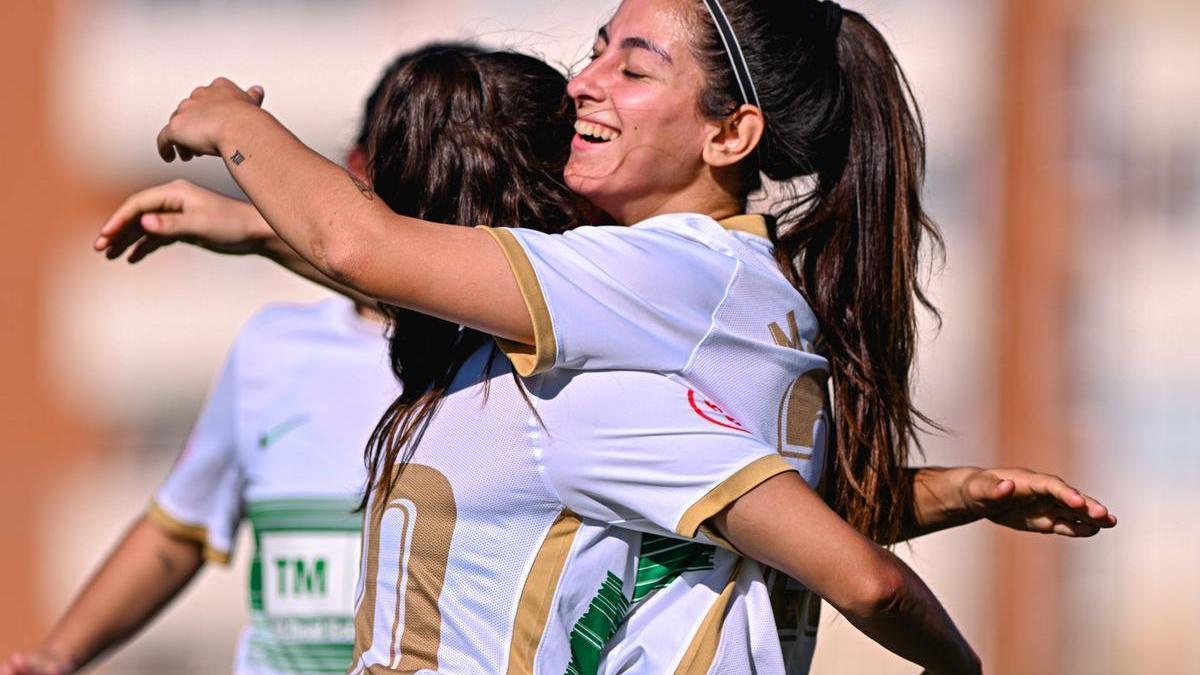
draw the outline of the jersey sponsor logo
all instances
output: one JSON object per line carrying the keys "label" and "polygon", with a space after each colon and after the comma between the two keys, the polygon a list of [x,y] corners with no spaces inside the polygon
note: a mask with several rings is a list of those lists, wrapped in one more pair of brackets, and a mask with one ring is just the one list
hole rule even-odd
{"label": "jersey sponsor logo", "polygon": [[258,442],[259,448],[264,450],[275,444],[283,437],[298,428],[310,422],[312,416],[306,413],[302,413],[290,417],[269,430],[259,435]]}
{"label": "jersey sponsor logo", "polygon": [[[824,447],[827,418],[826,406],[828,398],[828,373],[823,370],[815,369],[806,372],[790,384],[780,401],[777,426],[778,452],[782,456],[802,460],[811,460],[818,449]],[[768,328],[774,342],[779,346],[813,354],[813,346],[801,338],[795,311],[789,311],[786,318],[787,331],[778,323],[772,322]]]}
{"label": "jersey sponsor logo", "polygon": [[689,403],[694,411],[702,418],[709,422],[718,426],[743,432],[750,433],[739,421],[728,414],[719,406],[694,390],[689,390],[687,394]]}
{"label": "jersey sponsor logo", "polygon": [[265,533],[261,535],[260,556],[262,563],[262,578],[263,610],[271,618],[289,617],[352,616],[360,546],[359,537],[352,533],[330,532],[326,533]]}

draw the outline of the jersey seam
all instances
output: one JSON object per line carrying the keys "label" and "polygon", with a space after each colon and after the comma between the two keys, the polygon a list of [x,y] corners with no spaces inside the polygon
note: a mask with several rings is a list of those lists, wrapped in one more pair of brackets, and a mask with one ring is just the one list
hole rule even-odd
{"label": "jersey seam", "polygon": [[690,352],[687,360],[679,371],[681,375],[690,370],[695,363],[700,349],[715,332],[717,323],[717,316],[731,296],[733,286],[739,278],[743,267],[742,261],[733,256],[734,268],[727,283],[722,297],[710,314],[709,325],[705,333],[697,342]]}
{"label": "jersey seam", "polygon": [[[563,499],[561,494],[557,489],[550,474],[551,470],[547,461],[551,446],[544,442],[545,437],[549,435],[544,427],[540,424],[531,425],[527,422],[527,428],[531,426],[538,434],[538,440],[530,449],[529,454],[535,465],[535,470],[543,486],[556,503],[563,509],[570,509]],[[531,397],[530,404],[533,409],[530,414],[536,423],[537,417],[532,415],[538,408],[537,402]],[[536,451],[540,449],[540,454]]]}

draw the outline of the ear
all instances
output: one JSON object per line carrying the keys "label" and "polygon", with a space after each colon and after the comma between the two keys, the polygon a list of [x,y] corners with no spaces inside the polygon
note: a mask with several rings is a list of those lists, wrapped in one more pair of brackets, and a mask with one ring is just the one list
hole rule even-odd
{"label": "ear", "polygon": [[706,165],[719,168],[736,165],[757,149],[765,129],[765,123],[761,110],[754,105],[742,104],[732,115],[710,124],[702,155]]}
{"label": "ear", "polygon": [[356,146],[348,152],[345,159],[345,167],[352,176],[366,184],[370,184],[367,174],[367,155],[365,150],[361,146]]}

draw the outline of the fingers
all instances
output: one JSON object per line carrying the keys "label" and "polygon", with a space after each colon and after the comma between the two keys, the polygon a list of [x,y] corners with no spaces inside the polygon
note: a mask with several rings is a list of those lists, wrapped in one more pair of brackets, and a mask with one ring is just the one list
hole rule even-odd
{"label": "fingers", "polygon": [[110,260],[114,260],[122,256],[124,252],[143,238],[146,234],[140,226],[134,225],[121,230],[112,240],[110,244],[105,251],[105,257]]}
{"label": "fingers", "polygon": [[174,144],[171,142],[169,134],[170,125],[169,123],[161,129],[156,138],[156,145],[159,156],[166,162],[172,162],[176,156]]}
{"label": "fingers", "polygon": [[139,241],[130,254],[127,260],[128,264],[135,264],[159,249],[175,243],[175,240],[153,235],[148,235]]}
{"label": "fingers", "polygon": [[996,472],[1013,478],[1019,485],[1014,495],[1019,496],[1048,498],[1076,512],[1078,517],[1091,520],[1101,527],[1114,527],[1117,520],[1109,513],[1108,508],[1097,500],[1083,493],[1057,476],[1023,469],[1003,469]]}
{"label": "fingers", "polygon": [[1016,490],[1016,483],[1011,479],[999,477],[990,471],[979,471],[967,481],[964,492],[969,508],[979,514],[987,514],[1004,505],[1004,502],[1013,496]]}
{"label": "fingers", "polygon": [[1043,514],[1026,520],[1024,530],[1046,534],[1053,534],[1073,538],[1083,538],[1095,536],[1101,529],[1091,523],[1079,522],[1069,518],[1064,518],[1051,514]]}
{"label": "fingers", "polygon": [[1085,538],[1094,536],[1099,532],[1100,528],[1086,523],[1079,523],[1059,520],[1055,522],[1053,529],[1053,533],[1057,535],[1073,538]]}
{"label": "fingers", "polygon": [[263,87],[259,85],[253,85],[246,91],[254,100],[257,105],[261,107],[265,97],[265,91]]}
{"label": "fingers", "polygon": [[[96,251],[105,251],[111,248],[120,234],[131,229],[138,230],[138,237],[143,235],[142,214],[174,211],[182,209],[183,194],[190,185],[183,181],[176,181],[171,183],[150,188],[131,195],[124,201],[101,227],[93,246]],[[126,242],[126,246],[136,241],[136,237],[131,241]]]}

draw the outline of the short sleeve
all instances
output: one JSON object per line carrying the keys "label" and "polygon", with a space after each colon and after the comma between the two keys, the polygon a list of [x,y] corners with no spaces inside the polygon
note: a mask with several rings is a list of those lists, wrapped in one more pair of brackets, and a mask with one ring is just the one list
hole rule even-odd
{"label": "short sleeve", "polygon": [[167,478],[157,492],[147,515],[148,519],[174,536],[203,544],[206,558],[223,563],[229,563],[236,530],[242,514],[241,502],[242,474],[238,460],[236,420],[236,349],[226,363],[192,432],[182,453]]}
{"label": "short sleeve", "polygon": [[534,325],[535,345],[498,341],[520,375],[528,376],[559,367],[578,370],[618,369],[675,372],[684,369],[697,346],[712,329],[713,316],[725,298],[738,267],[738,260],[669,229],[633,227],[583,227],[564,234],[549,234],[528,230],[498,228],[486,230],[498,241],[520,287]]}
{"label": "short sleeve", "polygon": [[666,377],[646,372],[588,372],[558,375],[555,370],[554,396],[568,399],[541,412],[550,448],[544,459],[546,474],[563,505],[580,515],[625,528],[729,545],[701,529],[705,522],[764,481],[795,469],[771,447],[744,430],[736,420],[710,414],[698,393]]}

